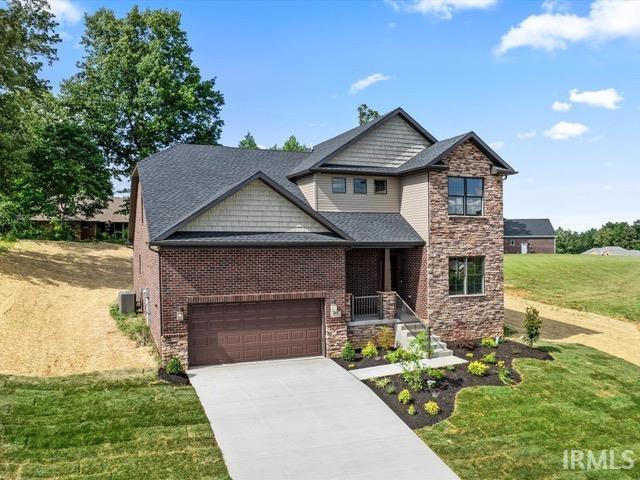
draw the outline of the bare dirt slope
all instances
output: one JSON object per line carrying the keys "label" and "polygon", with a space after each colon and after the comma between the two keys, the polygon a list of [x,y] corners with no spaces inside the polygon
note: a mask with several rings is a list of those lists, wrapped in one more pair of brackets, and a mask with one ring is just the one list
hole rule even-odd
{"label": "bare dirt slope", "polygon": [[65,242],[19,241],[7,252],[0,254],[0,360],[0,374],[47,376],[65,375],[119,369],[141,369],[154,368],[155,361],[148,347],[138,347],[120,333],[108,312],[108,306],[116,300],[118,291],[131,287],[131,250],[119,245]]}
{"label": "bare dirt slope", "polygon": [[640,366],[640,327],[635,323],[611,318],[588,312],[583,312],[560,307],[552,306],[513,295],[505,294],[505,323],[520,333],[523,331],[523,319],[526,306],[530,305],[538,309],[543,320],[541,335],[542,339],[564,343],[577,343],[592,347]]}

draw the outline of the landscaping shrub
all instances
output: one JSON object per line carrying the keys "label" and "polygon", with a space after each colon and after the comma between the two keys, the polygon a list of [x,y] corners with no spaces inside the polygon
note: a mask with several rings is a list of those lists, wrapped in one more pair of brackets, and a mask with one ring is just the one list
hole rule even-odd
{"label": "landscaping shrub", "polygon": [[412,415],[410,416],[416,415],[417,412],[414,405],[412,404],[411,406],[410,404],[407,410],[408,415]]}
{"label": "landscaping shrub", "polygon": [[496,340],[490,337],[489,337],[482,338],[481,343],[482,347],[496,348],[497,346]]}
{"label": "landscaping shrub", "polygon": [[440,411],[441,410],[438,404],[434,401],[429,401],[425,403],[423,407],[426,413],[433,416],[437,415]]}
{"label": "landscaping shrub", "polygon": [[372,341],[369,341],[362,350],[361,352],[364,358],[372,358],[378,355],[378,351],[375,345]]}
{"label": "landscaping shrub", "polygon": [[479,376],[483,376],[487,374],[489,370],[489,366],[484,363],[480,361],[475,361],[468,364],[468,372],[474,375]]}
{"label": "landscaping shrub", "polygon": [[533,347],[533,344],[539,340],[540,336],[540,329],[542,325],[542,320],[539,315],[539,311],[535,308],[531,306],[527,306],[525,315],[524,320],[524,331],[523,340],[531,347]]}
{"label": "landscaping shrub", "polygon": [[466,353],[465,356],[466,358],[470,359],[474,358],[474,354],[470,352],[468,353]]}
{"label": "landscaping shrub", "polygon": [[392,328],[388,326],[383,327],[379,328],[376,340],[377,345],[386,350],[389,350],[394,347],[395,343],[395,334]]}
{"label": "landscaping shrub", "polygon": [[341,359],[345,361],[350,362],[354,361],[356,358],[356,354],[355,350],[350,342],[346,341],[341,352]]}
{"label": "landscaping shrub", "polygon": [[384,389],[386,393],[393,395],[394,394],[398,391],[393,383],[389,383]]}
{"label": "landscaping shrub", "polygon": [[179,359],[175,357],[172,357],[165,368],[166,372],[171,375],[179,375],[181,376],[185,374],[185,371],[183,366]]}
{"label": "landscaping shrub", "polygon": [[456,366],[454,365],[450,365],[446,366],[446,368],[447,370],[452,372],[456,370]]}
{"label": "landscaping shrub", "polygon": [[501,382],[506,385],[512,385],[516,383],[511,377],[511,372],[506,366],[504,361],[497,361],[498,371],[498,376]]}
{"label": "landscaping shrub", "polygon": [[496,356],[495,352],[491,352],[483,357],[482,360],[484,362],[491,364],[496,364],[497,362]]}
{"label": "landscaping shrub", "polygon": [[410,341],[409,350],[422,358],[427,358],[430,354],[432,350],[429,341],[428,337],[426,332],[421,331]]}
{"label": "landscaping shrub", "polygon": [[372,380],[376,387],[385,389],[391,382],[391,380],[387,377],[382,377],[380,378]]}
{"label": "landscaping shrub", "polygon": [[153,340],[150,329],[143,317],[136,314],[121,314],[117,305],[114,304],[110,306],[110,314],[115,321],[118,328],[130,339],[135,341],[137,346],[146,345],[151,345]]}
{"label": "landscaping shrub", "polygon": [[415,356],[416,355],[406,350],[401,348],[399,348],[394,351],[387,353],[384,358],[387,362],[392,363],[397,363],[410,361],[414,359]]}
{"label": "landscaping shrub", "polygon": [[405,368],[402,374],[403,379],[409,388],[415,392],[421,392],[425,387],[424,370],[417,368],[410,370]]}
{"label": "landscaping shrub", "polygon": [[351,363],[346,366],[350,369],[352,369],[356,367],[356,364],[355,363]]}
{"label": "landscaping shrub", "polygon": [[402,404],[407,405],[413,401],[413,398],[409,390],[405,389],[398,394],[398,399]]}
{"label": "landscaping shrub", "polygon": [[446,376],[445,372],[443,370],[439,369],[431,368],[427,368],[426,373],[429,377],[437,381],[439,381],[443,380]]}

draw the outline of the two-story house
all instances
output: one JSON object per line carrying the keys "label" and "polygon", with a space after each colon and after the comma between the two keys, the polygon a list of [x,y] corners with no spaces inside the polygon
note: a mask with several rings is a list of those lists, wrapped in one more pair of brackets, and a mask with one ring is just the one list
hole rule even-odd
{"label": "two-story house", "polygon": [[503,180],[516,172],[473,132],[439,141],[400,108],[315,146],[311,152],[300,153],[178,144],[140,161],[132,176],[129,238],[134,248],[134,288],[164,362],[175,355],[188,365],[197,365],[319,355],[337,355],[348,338],[357,345],[374,335],[380,325],[399,323],[414,314],[444,340],[502,335],[503,322]]}

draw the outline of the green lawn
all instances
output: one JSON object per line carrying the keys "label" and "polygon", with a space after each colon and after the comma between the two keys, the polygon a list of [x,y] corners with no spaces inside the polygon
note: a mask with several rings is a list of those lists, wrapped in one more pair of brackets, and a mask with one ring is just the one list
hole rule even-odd
{"label": "green lawn", "polygon": [[522,292],[527,298],[564,307],[601,314],[607,316],[635,321],[640,321],[640,258],[626,257],[574,255],[554,255],[537,254],[533,255],[505,255],[505,288]]}
{"label": "green lawn", "polygon": [[134,373],[108,374],[100,374],[43,379],[0,376],[0,478],[63,478],[153,479],[185,478],[229,479],[227,471],[208,422],[192,387],[177,387],[157,382],[155,375]]}
{"label": "green lawn", "polygon": [[[544,361],[528,359],[516,360],[516,366],[523,376],[523,383],[513,387],[476,387],[462,390],[458,395],[456,411],[450,419],[416,431],[424,440],[463,480],[482,479],[573,479],[640,479],[640,368],[590,348],[577,345],[551,346],[555,361]],[[626,450],[634,450],[636,465],[630,470],[563,471],[564,449],[613,449],[619,457]]]}

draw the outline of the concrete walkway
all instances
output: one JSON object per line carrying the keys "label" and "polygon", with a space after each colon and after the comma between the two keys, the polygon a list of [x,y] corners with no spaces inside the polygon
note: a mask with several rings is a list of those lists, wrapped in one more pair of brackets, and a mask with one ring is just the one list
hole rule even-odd
{"label": "concrete walkway", "polygon": [[[399,363],[393,364],[385,364],[377,366],[351,370],[350,373],[360,380],[364,380],[399,374],[403,372],[403,366]],[[441,368],[453,365],[468,363],[468,361],[452,355],[444,357],[438,357],[430,359],[426,359],[420,360],[421,366],[431,368]]]}
{"label": "concrete walkway", "polygon": [[230,474],[234,480],[297,480],[332,479],[369,480],[398,478],[445,480],[458,478],[368,387],[326,357],[250,363],[195,368],[187,372],[210,421]]}

